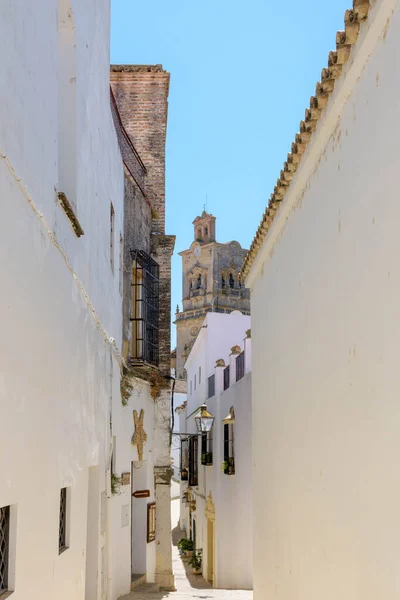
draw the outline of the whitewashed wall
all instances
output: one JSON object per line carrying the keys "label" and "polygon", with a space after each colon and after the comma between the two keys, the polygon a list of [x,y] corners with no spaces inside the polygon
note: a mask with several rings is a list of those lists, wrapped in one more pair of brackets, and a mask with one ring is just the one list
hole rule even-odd
{"label": "whitewashed wall", "polygon": [[[187,415],[189,415],[208,398],[208,378],[215,373],[215,363],[217,359],[222,358],[229,364],[230,351],[232,346],[238,344],[243,350],[243,341],[246,329],[250,328],[250,317],[242,314],[237,310],[229,314],[215,313],[208,313],[194,345],[185,365],[188,375]],[[199,368],[201,368],[201,382],[199,386]],[[193,382],[196,374],[196,390]]]}
{"label": "whitewashed wall", "polygon": [[[15,600],[24,599],[40,592],[41,599],[85,598],[86,538],[91,568],[87,599],[107,596],[112,599],[108,567],[106,527],[101,522],[100,493],[106,489],[105,473],[109,448],[109,411],[114,402],[120,402],[119,367],[86,303],[88,298],[95,309],[101,328],[121,346],[121,298],[119,292],[118,267],[111,272],[109,249],[110,201],[115,208],[115,252],[123,222],[123,170],[109,108],[109,1],[72,2],[76,31],[77,213],[85,234],[77,239],[56,199],[55,188],[58,183],[57,152],[58,121],[57,104],[57,1],[2,3],[0,10],[0,132],[0,200],[2,211],[0,222],[1,337],[0,342],[0,402],[2,433],[0,444],[0,506],[12,505],[16,519],[12,526],[11,586]],[[58,555],[59,502],[60,489],[69,486],[71,499],[69,549]],[[89,467],[93,467],[89,507],[92,518],[87,529]],[[21,187],[27,190],[39,214],[35,214]],[[18,184],[6,162],[5,155],[22,183]],[[54,235],[62,251],[53,245],[49,231]]]}
{"label": "whitewashed wall", "polygon": [[[113,422],[113,428],[115,455],[115,473],[119,476],[124,473],[131,473],[130,484],[121,486],[117,494],[112,496],[111,503],[113,519],[112,536],[112,565],[113,597],[118,598],[130,589],[131,574],[147,575],[147,582],[155,582],[155,541],[147,543],[147,504],[155,501],[154,492],[153,452],[154,440],[154,418],[155,404],[151,396],[149,383],[134,378],[132,394],[126,406],[122,406],[121,401],[116,398]],[[140,417],[140,410],[144,410],[144,430],[148,438],[143,447],[143,460],[139,461],[137,446],[132,445],[132,436],[135,431],[133,413],[134,409]],[[150,494],[149,498],[135,498],[131,494],[138,490],[149,490]],[[128,519],[124,518],[128,512]]]}
{"label": "whitewashed wall", "polygon": [[366,22],[314,138],[247,282],[252,288],[253,352],[253,449],[254,471],[255,599],[304,600],[345,598],[370,600],[398,598],[400,587],[400,574],[398,569],[400,480],[397,465],[400,454],[400,386],[398,363],[400,284],[400,239],[398,231],[400,208],[398,188],[400,115],[399,95],[400,85],[400,10],[398,0],[374,2]]}
{"label": "whitewashed wall", "polygon": [[[245,337],[251,323],[250,317],[234,311],[230,315],[209,312],[185,366],[188,376],[188,382],[193,381],[191,396],[189,388],[187,409],[179,413],[181,427],[186,420],[186,431],[194,433],[196,429],[193,412],[204,402],[215,417],[213,429],[213,466],[199,466],[198,486],[193,488],[196,500],[196,510],[191,514],[196,523],[196,546],[203,549],[203,573],[207,575],[207,521],[205,517],[206,499],[211,492],[215,508],[215,587],[231,589],[252,589],[252,486],[251,453],[252,449],[251,388],[251,340]],[[223,421],[232,406],[236,415],[235,434],[235,475],[226,475],[220,469],[224,459],[223,446]],[[246,345],[246,376],[236,383],[234,365],[237,355],[229,355],[233,345],[239,345],[243,351]],[[223,392],[223,367],[214,368],[218,358],[224,358],[226,365],[231,364],[231,387]],[[207,399],[207,378],[216,374],[216,394],[211,398]],[[181,525],[189,533],[189,509],[181,504]],[[194,375],[199,373],[200,366],[203,374],[201,385],[194,390]],[[187,487],[187,482],[181,482],[182,493]],[[199,464],[201,457],[201,441],[199,437]]]}
{"label": "whitewashed wall", "polygon": [[[213,465],[200,468],[206,476],[205,496],[207,497],[211,491],[216,513],[215,528],[216,550],[215,563],[215,587],[231,589],[253,589],[253,570],[252,566],[253,552],[252,509],[252,429],[251,372],[238,382],[232,382],[231,387],[217,395],[208,401],[208,409],[216,417],[213,429]],[[223,426],[222,421],[229,413],[230,407],[234,407],[235,415],[234,435],[235,439],[235,475],[226,475],[221,470],[221,465],[224,459],[223,442]],[[207,565],[206,520],[202,509],[201,516],[205,565]]]}

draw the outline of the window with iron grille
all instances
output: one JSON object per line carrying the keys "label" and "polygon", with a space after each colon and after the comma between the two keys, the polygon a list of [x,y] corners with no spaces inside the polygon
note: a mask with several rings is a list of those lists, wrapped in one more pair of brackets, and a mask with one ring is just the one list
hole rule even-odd
{"label": "window with iron grille", "polygon": [[234,424],[224,424],[224,453],[223,472],[226,474],[231,475],[235,473],[234,445]]}
{"label": "window with iron grille", "polygon": [[66,533],[67,517],[67,488],[62,488],[60,492],[60,499],[59,522],[59,554],[63,552],[67,547]]}
{"label": "window with iron grille", "polygon": [[189,439],[185,438],[181,440],[180,466],[181,480],[183,481],[187,481],[188,479],[188,467]]}
{"label": "window with iron grille", "polygon": [[8,506],[0,508],[0,595],[1,595],[8,590],[9,555],[9,538],[10,516],[10,507]]}
{"label": "window with iron grille", "polygon": [[236,359],[236,381],[238,381],[244,377],[245,363],[245,358],[244,351],[240,353]]}
{"label": "window with iron grille", "polygon": [[198,436],[191,436],[189,444],[189,486],[197,486],[198,484]]}
{"label": "window with iron grille", "polygon": [[209,398],[215,395],[215,374],[208,378],[208,398]]}
{"label": "window with iron grille", "polygon": [[142,251],[135,251],[131,253],[133,263],[132,264],[132,342],[131,357],[134,362],[142,364],[147,363],[157,366],[159,361],[159,265],[148,255]]}
{"label": "window with iron grille", "polygon": [[201,439],[201,464],[207,466],[211,465],[213,464],[212,441],[211,432],[203,433]]}
{"label": "window with iron grille", "polygon": [[156,503],[153,502],[147,505],[147,543],[154,541],[156,536]]}
{"label": "window with iron grille", "polygon": [[224,385],[224,390],[228,389],[230,385],[230,367],[229,365],[224,369],[223,373]]}

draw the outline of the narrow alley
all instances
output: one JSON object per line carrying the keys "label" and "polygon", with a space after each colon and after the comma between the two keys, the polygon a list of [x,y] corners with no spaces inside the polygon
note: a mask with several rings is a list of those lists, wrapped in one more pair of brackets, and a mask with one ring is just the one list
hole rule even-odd
{"label": "narrow alley", "polygon": [[164,599],[185,600],[193,599],[204,600],[253,600],[253,591],[214,589],[204,580],[202,576],[192,574],[187,567],[187,564],[182,561],[176,544],[178,540],[183,534],[178,525],[179,519],[179,498],[173,498],[171,504],[171,520],[173,528],[173,569],[175,578],[176,592],[161,592],[155,591],[153,584],[146,584],[130,594],[124,596],[119,600],[160,600]]}

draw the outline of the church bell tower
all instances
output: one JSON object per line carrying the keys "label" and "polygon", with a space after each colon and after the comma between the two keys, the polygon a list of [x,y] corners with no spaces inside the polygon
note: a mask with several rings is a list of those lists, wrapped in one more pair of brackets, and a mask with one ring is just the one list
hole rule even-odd
{"label": "church bell tower", "polygon": [[182,259],[182,312],[177,308],[175,320],[177,332],[176,365],[176,378],[185,379],[184,365],[206,315],[209,311],[229,313],[236,309],[245,314],[250,314],[250,297],[249,290],[242,287],[239,275],[247,250],[242,248],[238,241],[233,241],[222,244],[216,241],[216,217],[204,210],[201,215],[196,217],[193,222],[194,232],[194,239],[189,249],[180,252]]}

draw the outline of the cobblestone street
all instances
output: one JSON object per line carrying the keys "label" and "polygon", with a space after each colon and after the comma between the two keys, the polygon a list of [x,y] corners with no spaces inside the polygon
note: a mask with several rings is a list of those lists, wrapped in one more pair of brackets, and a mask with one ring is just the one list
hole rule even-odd
{"label": "cobblestone street", "polygon": [[[189,569],[185,569],[186,563],[184,563],[180,557],[177,547],[173,544],[173,567],[175,578],[176,592],[162,592],[152,591],[152,585],[143,586],[143,588],[122,597],[120,600],[187,600],[191,599],[202,600],[253,600],[253,591],[213,589],[201,576],[196,576],[191,573]],[[172,516],[172,526],[176,528],[179,517],[179,499],[174,499],[171,504]],[[175,540],[181,536],[176,529],[174,538]]]}

